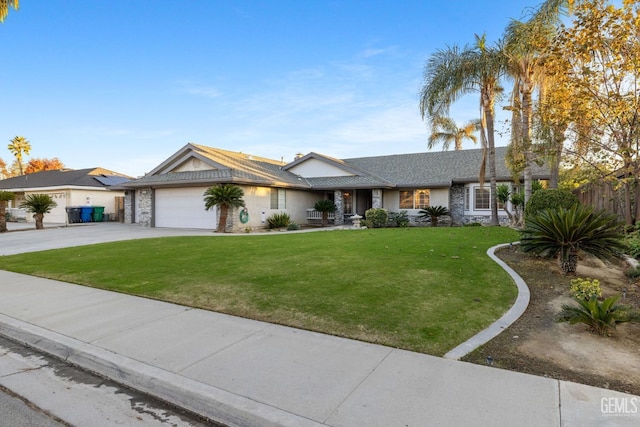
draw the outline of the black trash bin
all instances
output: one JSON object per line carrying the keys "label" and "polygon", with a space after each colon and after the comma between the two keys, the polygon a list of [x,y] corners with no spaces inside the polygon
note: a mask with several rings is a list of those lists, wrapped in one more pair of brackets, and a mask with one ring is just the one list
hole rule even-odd
{"label": "black trash bin", "polygon": [[80,223],[81,221],[81,213],[82,209],[78,207],[67,207],[66,209],[68,217],[68,222],[71,223]]}

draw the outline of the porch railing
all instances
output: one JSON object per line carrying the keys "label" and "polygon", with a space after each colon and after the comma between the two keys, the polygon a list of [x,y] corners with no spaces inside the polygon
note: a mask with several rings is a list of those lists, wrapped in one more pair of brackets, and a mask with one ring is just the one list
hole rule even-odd
{"label": "porch railing", "polygon": [[[308,221],[315,221],[313,220],[321,221],[322,219],[322,212],[318,211],[314,209],[307,209],[306,213],[306,217]],[[328,219],[332,222],[335,218],[335,213],[332,212],[328,214]]]}

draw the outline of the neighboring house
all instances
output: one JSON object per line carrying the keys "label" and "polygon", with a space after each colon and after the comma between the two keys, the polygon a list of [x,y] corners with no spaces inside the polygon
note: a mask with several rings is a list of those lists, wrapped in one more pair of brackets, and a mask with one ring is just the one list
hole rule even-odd
{"label": "neighboring house", "polygon": [[[203,195],[208,186],[223,183],[238,184],[244,191],[248,218],[243,214],[244,223],[240,219],[240,209],[229,216],[228,230],[235,231],[266,226],[266,218],[277,212],[287,212],[294,222],[301,223],[321,218],[313,209],[315,202],[326,198],[334,201],[338,208],[333,222],[337,225],[348,222],[354,214],[364,215],[371,207],[383,208],[393,212],[406,211],[414,223],[421,209],[431,205],[446,206],[450,211],[453,224],[490,221],[489,182],[481,186],[477,179],[483,150],[447,151],[357,158],[340,160],[316,153],[300,155],[290,163],[194,144],[188,144],[143,177],[125,183],[118,187],[129,190],[125,197],[125,222],[139,224],[143,226],[216,229],[217,223],[217,210],[205,211]],[[499,182],[511,183],[510,173],[505,164],[506,147],[496,148],[497,177]],[[549,171],[538,166],[534,170],[534,179],[549,179]],[[507,222],[506,214],[501,209],[502,221]]]}
{"label": "neighboring house", "polygon": [[[15,194],[15,200],[11,202],[9,212],[16,216],[25,213],[18,208],[25,199],[25,196],[31,194],[49,194],[58,205],[50,213],[45,215],[45,222],[62,223],[68,223],[66,208],[76,206],[104,206],[104,213],[110,218],[117,218],[118,214],[117,204],[119,198],[123,206],[124,191],[109,191],[111,186],[120,184],[133,178],[103,168],[91,168],[78,170],[54,170],[38,172],[0,180],[0,190],[8,191]],[[28,221],[34,220],[27,214],[24,218]]]}

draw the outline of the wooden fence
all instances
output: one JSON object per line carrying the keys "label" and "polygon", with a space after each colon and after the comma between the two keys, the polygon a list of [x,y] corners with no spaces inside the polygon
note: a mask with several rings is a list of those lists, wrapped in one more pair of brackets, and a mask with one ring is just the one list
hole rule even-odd
{"label": "wooden fence", "polygon": [[[598,181],[598,182],[588,184],[572,191],[581,203],[588,206],[592,206],[597,210],[604,210],[618,216],[621,220],[625,221],[625,215],[624,211],[625,205],[624,189],[614,189],[615,182]],[[632,193],[632,205],[631,214],[632,218],[637,218],[640,207],[640,198]]]}

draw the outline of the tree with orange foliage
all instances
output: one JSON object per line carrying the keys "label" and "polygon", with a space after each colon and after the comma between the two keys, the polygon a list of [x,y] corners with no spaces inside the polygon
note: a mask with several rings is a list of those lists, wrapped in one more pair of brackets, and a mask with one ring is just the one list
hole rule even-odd
{"label": "tree with orange foliage", "polygon": [[33,158],[29,160],[25,169],[24,173],[29,174],[42,171],[53,170],[60,170],[64,168],[64,164],[56,157],[51,159],[42,158]]}

